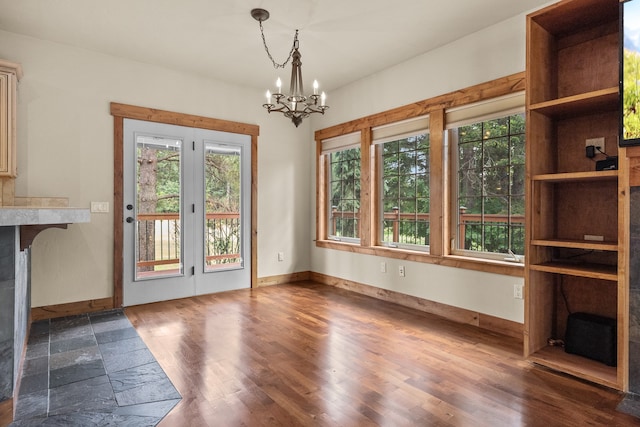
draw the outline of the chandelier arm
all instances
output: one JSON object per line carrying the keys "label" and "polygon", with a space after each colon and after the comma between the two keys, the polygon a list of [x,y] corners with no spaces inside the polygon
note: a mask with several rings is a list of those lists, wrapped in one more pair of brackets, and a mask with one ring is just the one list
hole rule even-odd
{"label": "chandelier arm", "polygon": [[298,40],[298,30],[296,29],[292,46],[287,59],[281,64],[275,61],[270,52],[268,48],[266,40],[262,23],[262,20],[259,20],[259,23],[263,44],[266,52],[273,65],[276,69],[280,68],[284,68],[291,59],[294,51],[296,47]]}
{"label": "chandelier arm", "polygon": [[273,106],[271,106],[267,104],[268,105],[264,105],[268,112],[281,112],[285,113],[289,111],[290,111],[290,108],[288,106],[284,105],[280,105],[279,107]]}

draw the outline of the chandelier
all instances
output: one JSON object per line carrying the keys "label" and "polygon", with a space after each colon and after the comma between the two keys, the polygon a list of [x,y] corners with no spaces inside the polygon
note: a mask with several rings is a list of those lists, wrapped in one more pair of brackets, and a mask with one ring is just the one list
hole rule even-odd
{"label": "chandelier", "polygon": [[318,83],[314,79],[313,86],[313,94],[306,96],[304,94],[301,65],[301,55],[299,51],[298,30],[295,31],[293,44],[288,57],[284,63],[280,64],[275,61],[269,51],[264,34],[262,22],[269,18],[269,12],[263,9],[256,8],[251,11],[251,16],[259,22],[263,42],[266,53],[276,69],[285,67],[287,63],[291,60],[292,67],[289,94],[282,94],[282,81],[278,78],[276,84],[276,92],[272,94],[268,89],[266,93],[266,103],[262,105],[269,113],[274,112],[278,112],[283,113],[285,117],[290,118],[297,128],[303,119],[314,113],[324,114],[325,110],[329,108],[326,104],[326,93],[318,94]]}

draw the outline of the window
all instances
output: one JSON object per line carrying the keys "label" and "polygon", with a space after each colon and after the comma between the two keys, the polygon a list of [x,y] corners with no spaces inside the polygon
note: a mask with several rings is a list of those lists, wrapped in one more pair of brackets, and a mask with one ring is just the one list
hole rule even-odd
{"label": "window", "polygon": [[329,215],[330,221],[330,236],[337,238],[359,238],[360,185],[360,147],[335,152],[330,154],[330,189],[331,211]]}
{"label": "window", "polygon": [[502,274],[523,276],[522,263],[505,264],[504,260],[521,261],[524,250],[525,127],[524,104],[525,73],[521,72],[436,97],[363,117],[316,131],[316,247]]}
{"label": "window", "polygon": [[[524,203],[525,169],[525,117],[521,106],[505,111],[505,104],[520,104],[520,96],[514,96],[466,107],[464,111],[452,111],[447,113],[447,119],[466,115],[467,117],[447,125],[449,141],[452,145],[456,170],[455,175],[453,217],[454,253],[518,261],[524,253]],[[481,115],[482,110],[497,110],[501,112]]]}
{"label": "window", "polygon": [[328,161],[328,209],[327,216],[328,220],[327,229],[328,237],[333,240],[358,241],[360,237],[360,180],[361,176],[360,133],[356,133],[323,141],[322,150]]}
{"label": "window", "polygon": [[380,182],[380,240],[382,244],[392,247],[405,247],[413,249],[427,250],[429,245],[429,151],[428,118],[425,117],[383,127],[373,129],[374,143],[378,145],[378,150],[380,157],[378,178]]}

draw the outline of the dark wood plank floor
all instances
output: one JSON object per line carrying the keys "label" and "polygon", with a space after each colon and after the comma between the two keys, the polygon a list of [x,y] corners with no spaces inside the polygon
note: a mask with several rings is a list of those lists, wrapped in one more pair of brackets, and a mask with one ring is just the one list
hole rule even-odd
{"label": "dark wood plank floor", "polygon": [[522,345],[517,340],[332,287],[309,283],[237,291],[128,308],[125,313],[184,398],[162,422],[160,426],[304,426],[308,425],[331,426],[624,426],[640,425],[640,420],[615,410],[623,394],[532,366],[521,357]]}

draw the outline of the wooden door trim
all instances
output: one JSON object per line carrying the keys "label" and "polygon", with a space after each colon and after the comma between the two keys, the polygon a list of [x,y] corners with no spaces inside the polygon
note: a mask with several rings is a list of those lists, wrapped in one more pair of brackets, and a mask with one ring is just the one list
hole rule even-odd
{"label": "wooden door trim", "polygon": [[251,287],[258,287],[257,272],[257,174],[258,164],[257,160],[258,150],[257,146],[259,131],[259,126],[255,125],[161,110],[117,103],[110,103],[110,112],[114,119],[114,235],[113,258],[113,307],[123,307],[123,270],[124,266],[122,249],[123,245],[123,195],[124,191],[123,170],[124,153],[123,148],[123,126],[125,118],[197,128],[247,135],[251,136],[251,266]]}

